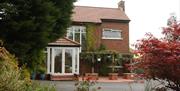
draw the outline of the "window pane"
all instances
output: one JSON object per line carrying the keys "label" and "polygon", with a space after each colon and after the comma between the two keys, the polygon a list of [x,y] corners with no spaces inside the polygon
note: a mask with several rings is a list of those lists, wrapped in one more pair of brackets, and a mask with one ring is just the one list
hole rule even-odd
{"label": "window pane", "polygon": [[74,40],[73,39],[73,33],[72,29],[74,28],[71,27],[67,29],[67,38]]}
{"label": "window pane", "polygon": [[85,48],[85,46],[86,42],[85,44],[86,36],[86,28],[83,26],[73,26],[69,28],[68,27],[67,34],[67,38],[72,39],[72,40],[80,43],[82,47],[83,51]]}
{"label": "window pane", "polygon": [[50,48],[50,72],[52,72],[51,65],[52,67],[52,59],[51,61],[52,57],[52,48]]}
{"label": "window pane", "polygon": [[75,31],[74,29],[75,33],[80,33],[80,27],[75,27]]}
{"label": "window pane", "polygon": [[82,39],[80,40],[82,40],[81,44],[82,50],[86,50],[86,33],[82,33]]}
{"label": "window pane", "polygon": [[103,30],[103,38],[113,38],[111,39],[116,38],[121,38],[121,31],[117,30],[113,30],[107,29],[108,30]]}
{"label": "window pane", "polygon": [[67,36],[69,39],[73,40],[73,32],[69,32],[68,31]]}
{"label": "window pane", "polygon": [[76,47],[75,52],[75,72],[78,72],[78,65],[77,62],[78,64],[78,59],[77,58],[79,54],[78,53],[78,49]]}
{"label": "window pane", "polygon": [[80,33],[75,33],[75,41],[80,43]]}
{"label": "window pane", "polygon": [[62,73],[62,49],[55,49],[55,71],[54,69],[55,73]]}
{"label": "window pane", "polygon": [[72,73],[72,53],[73,55],[72,49],[66,49],[65,52],[65,73]]}

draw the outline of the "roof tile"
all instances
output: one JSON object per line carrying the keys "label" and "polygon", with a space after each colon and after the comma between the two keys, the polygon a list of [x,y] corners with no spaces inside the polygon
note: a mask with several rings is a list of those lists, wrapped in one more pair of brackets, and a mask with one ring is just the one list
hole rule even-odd
{"label": "roof tile", "polygon": [[72,20],[75,22],[91,22],[100,23],[102,22],[101,19],[106,19],[121,20],[130,20],[126,14],[121,9],[117,8],[109,8],[97,7],[81,6],[75,6],[74,11],[73,9],[74,13],[72,17]]}
{"label": "roof tile", "polygon": [[49,45],[47,46],[80,46],[80,44],[79,43],[67,38],[60,38],[55,41],[47,44]]}

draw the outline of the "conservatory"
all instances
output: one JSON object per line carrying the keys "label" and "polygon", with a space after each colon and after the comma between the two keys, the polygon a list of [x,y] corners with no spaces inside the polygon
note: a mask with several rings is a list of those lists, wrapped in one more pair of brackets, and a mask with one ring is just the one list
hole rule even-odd
{"label": "conservatory", "polygon": [[65,38],[61,38],[55,41],[56,42],[48,43],[47,52],[47,74],[50,74],[51,76],[51,80],[57,80],[63,77],[73,76],[75,74],[79,74],[79,59],[80,45],[79,43],[69,39]]}

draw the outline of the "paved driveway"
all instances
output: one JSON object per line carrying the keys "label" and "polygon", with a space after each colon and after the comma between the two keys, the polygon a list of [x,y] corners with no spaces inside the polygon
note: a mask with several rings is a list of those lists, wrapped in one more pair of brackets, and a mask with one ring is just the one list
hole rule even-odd
{"label": "paved driveway", "polygon": [[[100,91],[144,91],[144,84],[142,83],[137,83],[121,82],[100,82],[95,86],[99,87],[97,86],[101,87],[101,90],[97,90]],[[76,83],[73,81],[38,81],[42,84],[54,85],[56,87],[57,91],[74,91],[75,87],[74,84]]]}

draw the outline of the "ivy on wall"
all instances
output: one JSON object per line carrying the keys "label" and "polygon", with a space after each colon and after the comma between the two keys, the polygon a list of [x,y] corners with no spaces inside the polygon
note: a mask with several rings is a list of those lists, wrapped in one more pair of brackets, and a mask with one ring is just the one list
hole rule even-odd
{"label": "ivy on wall", "polygon": [[95,25],[96,24],[88,23],[86,25],[86,39],[87,37],[86,42],[86,51],[94,51],[95,49],[95,45],[96,47],[95,42],[96,44],[96,39],[94,35],[96,34],[94,34],[96,30]]}

